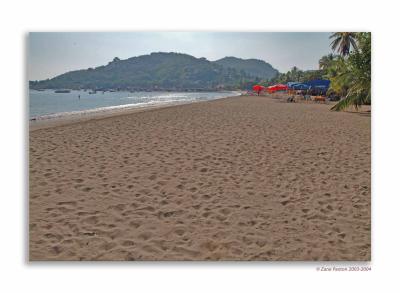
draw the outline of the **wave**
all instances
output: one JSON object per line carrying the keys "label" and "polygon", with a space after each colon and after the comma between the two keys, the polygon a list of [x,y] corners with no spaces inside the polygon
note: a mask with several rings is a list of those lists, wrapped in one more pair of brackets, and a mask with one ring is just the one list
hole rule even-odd
{"label": "wave", "polygon": [[180,98],[181,99],[187,99],[188,97],[188,95],[182,95],[172,94],[168,94],[170,95],[166,95],[148,96],[143,96],[137,97],[139,96],[131,96],[123,98],[125,99],[142,99],[146,100],[147,99],[151,99],[164,100],[173,98],[174,99]]}
{"label": "wave", "polygon": [[150,107],[153,106],[173,104],[184,104],[207,100],[211,100],[223,98],[229,96],[236,96],[242,93],[234,91],[230,92],[220,92],[221,96],[215,96],[215,93],[205,93],[199,96],[199,92],[187,93],[176,93],[166,94],[151,96],[145,96],[137,97],[131,96],[125,97],[122,99],[134,99],[139,102],[126,104],[101,107],[83,110],[64,112],[51,113],[47,114],[30,117],[31,121],[41,120],[54,119],[65,117],[76,116],[83,116],[91,114],[101,113],[118,110]]}
{"label": "wave", "polygon": [[40,120],[53,119],[70,116],[82,116],[90,114],[103,113],[115,110],[129,109],[140,108],[144,108],[149,106],[153,106],[169,104],[180,104],[193,102],[194,100],[170,100],[166,101],[153,101],[137,103],[120,105],[110,106],[84,110],[77,111],[63,112],[54,113],[36,116],[30,118],[31,121]]}

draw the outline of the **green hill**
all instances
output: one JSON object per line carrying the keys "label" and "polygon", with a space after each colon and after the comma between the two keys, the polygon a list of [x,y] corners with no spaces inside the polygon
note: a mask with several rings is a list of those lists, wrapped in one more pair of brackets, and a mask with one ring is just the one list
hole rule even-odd
{"label": "green hill", "polygon": [[35,89],[58,89],[62,88],[71,89],[112,89],[135,90],[204,90],[227,89],[236,89],[259,79],[254,75],[249,74],[244,71],[223,65],[218,62],[211,62],[204,58],[196,58],[187,54],[171,53],[152,53],[149,55],[145,55],[122,60],[116,58],[106,65],[82,70],[78,70],[65,73],[50,79],[39,81],[30,81],[30,88]]}
{"label": "green hill", "polygon": [[277,76],[280,73],[268,63],[264,61],[255,59],[242,59],[234,57],[225,57],[214,62],[226,68],[232,68],[238,71],[244,71],[248,75],[253,77],[257,77],[263,79],[271,79]]}

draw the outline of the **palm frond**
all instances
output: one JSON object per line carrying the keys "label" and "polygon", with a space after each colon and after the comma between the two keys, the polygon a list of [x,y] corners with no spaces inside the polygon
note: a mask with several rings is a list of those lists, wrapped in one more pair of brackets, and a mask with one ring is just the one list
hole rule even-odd
{"label": "palm frond", "polygon": [[331,46],[333,50],[336,50],[340,43],[340,38],[338,38],[336,39],[331,42]]}
{"label": "palm frond", "polygon": [[336,104],[330,109],[333,111],[341,111],[347,108],[353,104],[354,97],[350,98],[348,97],[344,99],[343,99]]}
{"label": "palm frond", "polygon": [[365,85],[354,84],[352,88],[350,88],[345,98],[336,104],[331,108],[331,110],[336,111],[341,111],[349,107],[349,106],[353,106],[357,109],[363,105],[368,104],[370,104],[371,100],[371,92],[370,88],[365,88]]}
{"label": "palm frond", "polygon": [[355,39],[351,38],[350,41],[350,42],[352,46],[355,51],[358,51],[357,41]]}
{"label": "palm frond", "polygon": [[336,33],[332,33],[329,38],[331,39],[334,38],[338,38],[336,37],[340,36],[340,32],[334,32]]}

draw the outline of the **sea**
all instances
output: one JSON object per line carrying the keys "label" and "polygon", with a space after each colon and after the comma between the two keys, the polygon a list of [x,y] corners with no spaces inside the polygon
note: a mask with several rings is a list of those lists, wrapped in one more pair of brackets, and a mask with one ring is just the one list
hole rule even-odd
{"label": "sea", "polygon": [[224,97],[240,95],[240,92],[225,91],[211,92],[129,92],[119,91],[113,92],[105,91],[107,92],[98,91],[89,95],[89,91],[77,90],[73,90],[68,93],[57,93],[53,90],[43,90],[45,91],[29,90],[29,116],[31,120],[47,119],[71,115],[82,115],[90,113],[101,112],[118,109],[129,108],[136,108],[161,105],[187,103],[219,99]]}

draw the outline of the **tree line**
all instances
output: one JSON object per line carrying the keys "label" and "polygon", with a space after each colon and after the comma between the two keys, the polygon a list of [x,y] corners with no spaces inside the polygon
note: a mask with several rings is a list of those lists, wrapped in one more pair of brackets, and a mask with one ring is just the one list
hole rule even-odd
{"label": "tree line", "polygon": [[286,83],[292,81],[303,82],[315,79],[329,79],[331,82],[328,94],[333,94],[341,97],[341,99],[336,105],[332,107],[332,110],[339,111],[343,110],[351,106],[357,108],[363,105],[371,105],[371,33],[367,32],[335,32],[330,37],[331,41],[331,47],[334,53],[329,54],[320,58],[319,63],[319,69],[303,71],[295,67],[285,73],[278,74],[275,78],[268,80],[260,81],[262,84],[269,85],[280,83]]}

